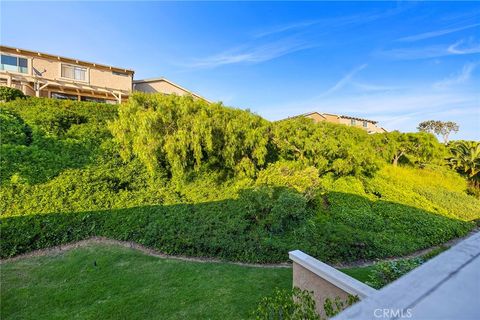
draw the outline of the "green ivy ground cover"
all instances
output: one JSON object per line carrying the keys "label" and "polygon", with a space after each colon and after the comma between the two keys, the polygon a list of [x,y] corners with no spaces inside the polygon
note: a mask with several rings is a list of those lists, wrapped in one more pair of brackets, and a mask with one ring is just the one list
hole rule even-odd
{"label": "green ivy ground cover", "polygon": [[[445,242],[468,233],[480,216],[480,200],[466,193],[467,181],[442,163],[446,149],[426,135],[368,135],[360,129],[330,124],[314,124],[305,119],[271,123],[247,112],[216,105],[205,105],[187,97],[148,95],[137,95],[130,102],[120,107],[101,104],[33,98],[13,101],[0,106],[2,131],[0,205],[2,234],[1,253],[3,257],[95,236],[135,241],[171,254],[216,257],[233,261],[266,262],[286,261],[288,250],[299,249],[327,262],[342,262],[398,256]],[[397,168],[388,161],[398,148],[406,148],[409,157],[400,158]],[[408,143],[419,146],[414,153]]]}

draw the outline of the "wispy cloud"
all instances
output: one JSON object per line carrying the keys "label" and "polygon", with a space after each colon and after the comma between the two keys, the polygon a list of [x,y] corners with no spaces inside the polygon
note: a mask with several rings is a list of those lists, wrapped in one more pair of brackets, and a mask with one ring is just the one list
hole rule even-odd
{"label": "wispy cloud", "polygon": [[207,57],[195,59],[187,63],[183,63],[182,66],[190,68],[213,68],[221,66],[243,63],[258,63],[267,61],[292,53],[320,46],[319,34],[328,34],[341,27],[351,27],[355,25],[359,25],[390,17],[405,11],[411,6],[400,5],[396,8],[391,10],[358,14],[359,15],[341,16],[322,19],[297,21],[271,27],[251,35],[251,38],[246,45],[225,50]]}
{"label": "wispy cloud", "polygon": [[477,24],[472,24],[464,26],[439,30],[428,32],[410,36],[405,37],[397,39],[397,41],[404,42],[411,42],[415,41],[428,39],[445,35],[472,28],[480,26],[480,23],[475,23]]}
{"label": "wispy cloud", "polygon": [[319,28],[327,28],[330,30],[333,28],[337,28],[351,26],[359,24],[363,24],[390,17],[401,13],[410,8],[410,5],[404,6],[403,5],[394,9],[378,12],[373,12],[361,14],[320,19],[291,22],[271,27],[253,34],[255,38],[259,38],[283,33],[293,31],[298,31],[315,26],[317,32]]}
{"label": "wispy cloud", "polygon": [[[264,107],[263,115],[268,117],[270,115],[272,119],[276,119],[312,111],[327,112],[339,114],[347,114],[380,121],[380,125],[389,130],[415,131],[418,123],[431,118],[435,119],[456,121],[462,125],[480,116],[480,111],[478,107],[478,94],[470,88],[458,88],[438,91],[429,84],[414,86],[393,91],[353,94],[340,90],[334,95],[327,97],[317,97],[294,101],[281,105],[275,105],[270,108]],[[478,139],[480,132],[469,132],[469,137]],[[279,115],[278,110],[282,110],[283,115]]]}
{"label": "wispy cloud", "polygon": [[473,41],[468,42],[464,40],[461,40],[451,45],[447,48],[448,53],[453,54],[471,54],[480,53],[480,43],[473,43]]}
{"label": "wispy cloud", "polygon": [[334,85],[330,88],[320,95],[320,97],[324,97],[329,95],[335,92],[344,87],[351,82],[352,78],[359,72],[367,67],[367,64],[362,64],[352,70],[342,78]]}
{"label": "wispy cloud", "polygon": [[325,20],[304,20],[306,21],[301,21],[275,26],[265,30],[259,32],[254,34],[254,38],[259,38],[264,37],[289,31],[302,29],[308,27],[319,24]]}
{"label": "wispy cloud", "polygon": [[462,70],[458,73],[450,76],[444,79],[433,84],[433,87],[439,89],[444,89],[444,88],[459,84],[462,84],[470,80],[472,74],[478,65],[478,63],[468,63],[463,66]]}
{"label": "wispy cloud", "polygon": [[[464,133],[463,125],[470,119],[480,116],[479,110],[474,106],[465,106],[467,107],[459,108],[431,109],[423,110],[399,115],[385,116],[380,116],[375,119],[380,121],[382,126],[391,130],[415,131],[417,124],[428,119],[453,120],[460,124]],[[478,139],[478,132],[469,132],[468,135],[473,139]]]}
{"label": "wispy cloud", "polygon": [[467,55],[480,53],[480,42],[461,40],[450,45],[440,45],[418,48],[402,48],[377,51],[372,55],[379,57],[396,60],[410,60],[434,58],[455,55]]}
{"label": "wispy cloud", "polygon": [[477,21],[480,16],[480,10],[470,10],[466,11],[461,11],[463,12],[454,11],[445,14],[440,17],[439,16],[439,20],[444,21],[458,21],[460,20],[465,22],[468,21]]}
{"label": "wispy cloud", "polygon": [[361,82],[352,81],[352,85],[361,92],[383,92],[394,91],[404,89],[403,87],[397,86],[393,86],[379,85]]}
{"label": "wispy cloud", "polygon": [[207,57],[201,59],[197,59],[185,65],[186,66],[192,68],[213,68],[225,65],[244,63],[256,63],[268,61],[291,53],[315,47],[316,46],[305,41],[290,38],[277,41],[259,44],[253,44],[246,46],[229,50]]}
{"label": "wispy cloud", "polygon": [[329,108],[340,110],[346,113],[375,116],[380,114],[395,115],[400,115],[421,110],[424,112],[440,111],[453,105],[457,106],[472,103],[474,102],[474,97],[470,94],[454,92],[447,92],[440,94],[431,90],[427,92],[420,92],[419,90],[411,89],[405,91],[393,94],[374,94],[370,95],[338,96],[333,99],[322,102],[323,105],[328,105]]}

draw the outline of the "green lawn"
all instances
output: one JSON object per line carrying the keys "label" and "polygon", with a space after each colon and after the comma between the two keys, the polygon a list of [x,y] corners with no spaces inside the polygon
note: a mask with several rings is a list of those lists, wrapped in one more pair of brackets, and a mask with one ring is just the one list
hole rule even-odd
{"label": "green lawn", "polygon": [[[271,294],[275,288],[291,288],[292,268],[270,268],[248,267],[224,263],[208,263],[190,262],[152,257],[137,251],[121,247],[96,244],[55,255],[25,259],[1,264],[1,310],[0,319],[177,319],[247,319],[262,297]],[[373,267],[342,269],[346,274],[365,282]]]}
{"label": "green lawn", "polygon": [[119,247],[96,245],[90,247],[76,249],[58,255],[32,258],[1,264],[1,319],[243,319],[248,318],[251,311],[262,297],[271,293],[275,287],[291,288],[292,270],[288,268],[258,268],[219,263],[205,263],[187,262],[152,257],[136,251]]}
{"label": "green lawn", "polygon": [[370,275],[373,271],[374,270],[374,266],[369,266],[365,267],[359,267],[344,269],[339,270],[350,276],[364,283],[368,281]]}

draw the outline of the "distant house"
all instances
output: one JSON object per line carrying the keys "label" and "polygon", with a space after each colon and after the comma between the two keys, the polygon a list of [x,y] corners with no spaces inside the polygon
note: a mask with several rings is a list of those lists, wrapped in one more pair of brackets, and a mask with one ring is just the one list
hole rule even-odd
{"label": "distant house", "polygon": [[349,126],[357,127],[363,129],[369,133],[382,133],[387,132],[385,129],[377,125],[378,123],[377,121],[361,118],[343,115],[329,114],[330,113],[309,112],[311,113],[302,114],[292,118],[300,117],[304,117],[312,119],[316,123],[325,121],[328,122],[342,124]]}
{"label": "distant house", "polygon": [[204,98],[164,78],[141,80],[134,80],[134,70],[96,63],[39,52],[0,45],[0,85],[20,89],[25,95],[32,96],[84,101],[91,101],[111,103],[120,103],[128,98],[134,90],[146,92],[158,92],[168,94],[188,95],[208,101]]}
{"label": "distant house", "polygon": [[140,80],[133,80],[133,91],[152,92],[161,92],[167,94],[186,95],[190,95],[195,98],[203,100],[207,102],[211,102],[203,97],[186,89],[183,87],[165,78],[161,77],[162,78],[156,78]]}

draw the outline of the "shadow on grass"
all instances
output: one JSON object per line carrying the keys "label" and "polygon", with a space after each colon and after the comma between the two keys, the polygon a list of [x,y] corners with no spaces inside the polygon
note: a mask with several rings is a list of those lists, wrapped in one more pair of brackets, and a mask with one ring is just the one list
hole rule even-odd
{"label": "shadow on grass", "polygon": [[95,235],[123,241],[133,241],[172,255],[183,255],[195,257],[213,257],[233,261],[268,263],[288,261],[288,250],[300,249],[324,261],[333,263],[398,256],[445,242],[453,238],[463,236],[474,227],[473,223],[453,219],[416,208],[382,200],[372,201],[365,197],[352,194],[333,192],[327,195],[329,206],[319,210],[318,206],[308,202],[297,192],[282,187],[268,190],[242,190],[238,199],[233,199],[203,203],[147,206],[115,210],[67,213],[57,213],[1,218],[2,235],[1,256],[7,257],[35,250],[85,239]]}

